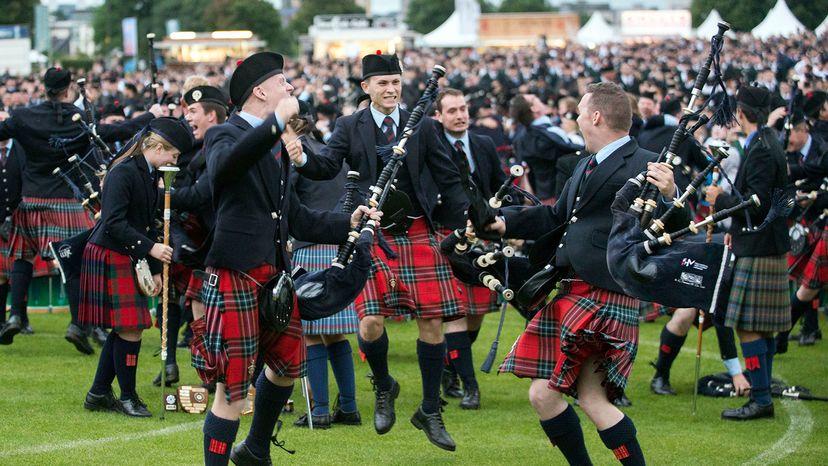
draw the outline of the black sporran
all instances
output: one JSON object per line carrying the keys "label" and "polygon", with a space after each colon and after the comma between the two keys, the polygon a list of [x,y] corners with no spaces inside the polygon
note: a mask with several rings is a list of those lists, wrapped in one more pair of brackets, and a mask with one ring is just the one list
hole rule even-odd
{"label": "black sporran", "polygon": [[287,273],[283,272],[273,277],[263,285],[259,285],[261,288],[258,294],[259,316],[260,329],[273,331],[279,333],[285,330],[290,323],[294,307],[294,300],[295,292],[293,280]]}

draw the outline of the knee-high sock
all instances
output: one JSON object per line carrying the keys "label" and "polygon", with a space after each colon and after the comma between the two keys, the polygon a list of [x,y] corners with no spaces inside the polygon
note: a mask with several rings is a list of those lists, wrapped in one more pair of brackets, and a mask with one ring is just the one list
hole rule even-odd
{"label": "knee-high sock", "polygon": [[745,360],[745,366],[748,372],[751,386],[751,398],[759,404],[764,406],[772,403],[770,392],[770,382],[767,363],[768,346],[764,338],[746,343],[741,343],[742,353]]}
{"label": "knee-high sock", "polygon": [[118,337],[114,332],[110,332],[107,337],[106,341],[101,349],[99,361],[94,380],[90,392],[97,395],[103,395],[109,392],[112,388],[112,383],[116,375],[113,353],[114,349],[115,341]]}
{"label": "knee-high sock", "polygon": [[359,347],[368,362],[373,374],[374,382],[379,390],[390,390],[393,380],[390,375],[388,367],[388,346],[389,342],[385,328],[382,335],[377,339],[373,341],[368,341],[364,340],[358,334],[358,339]]}
{"label": "knee-high sock", "polygon": [[339,400],[341,409],[345,412],[349,413],[357,411],[355,380],[355,374],[352,356],[352,349],[349,340],[343,340],[332,344],[327,347],[328,355],[334,376],[336,380],[339,391]]}
{"label": "knee-high sock", "polygon": [[540,425],[553,445],[557,446],[570,465],[583,466],[592,464],[585,445],[583,433],[580,423],[579,417],[570,404],[561,414],[549,419],[540,421]]}
{"label": "knee-high sock", "polygon": [[444,341],[437,344],[430,344],[417,339],[417,350],[418,360],[421,372],[423,396],[422,408],[425,413],[429,414],[438,412],[439,406],[439,398],[442,372],[446,346]]}
{"label": "knee-high sock", "polygon": [[669,380],[671,367],[686,339],[686,335],[680,336],[674,334],[668,330],[666,325],[661,332],[658,358],[656,364],[657,375]]}
{"label": "knee-high sock", "polygon": [[329,414],[328,373],[328,351],[324,344],[316,344],[307,347],[307,373],[313,397],[313,402],[312,415],[320,415]]}
{"label": "knee-high sock", "polygon": [[775,338],[764,338],[767,348],[765,359],[767,370],[767,379],[769,388],[772,384],[773,362],[774,356],[776,353],[776,342]]}
{"label": "knee-high sock", "polygon": [[625,415],[617,424],[605,430],[598,432],[601,439],[607,448],[612,450],[617,459],[625,466],[636,466],[645,464],[644,456],[636,436],[637,432],[633,422],[630,418]]}
{"label": "knee-high sock", "polygon": [[471,349],[471,344],[467,331],[459,331],[461,332],[446,333],[445,338],[448,357],[461,379],[466,390],[472,390],[477,389],[478,385],[475,375]]}
{"label": "knee-high sock", "polygon": [[14,261],[10,276],[11,286],[10,284],[11,298],[10,314],[19,316],[24,325],[28,324],[27,305],[27,296],[33,273],[33,264],[21,259]]}
{"label": "knee-high sock", "polygon": [[480,332],[480,328],[476,330],[468,330],[469,340],[471,342],[469,343],[473,345],[478,337]]}
{"label": "knee-high sock", "polygon": [[[176,353],[178,332],[180,324],[182,312],[181,308],[177,303],[169,302],[168,307],[167,340],[167,353],[166,364],[177,364]],[[156,313],[158,317],[159,331],[163,328],[163,319],[162,304],[160,301],[157,306]]]}
{"label": "knee-high sock", "polygon": [[254,403],[254,413],[250,430],[246,439],[245,443],[253,454],[260,458],[269,458],[270,452],[270,441],[283,407],[293,392],[293,386],[279,386],[268,380],[263,369],[256,382],[256,395]]}
{"label": "knee-high sock", "polygon": [[137,395],[135,390],[136,386],[136,378],[138,358],[141,346],[141,341],[134,342],[125,340],[119,336],[116,337],[113,348],[114,365],[116,374],[121,391],[121,400],[125,400],[133,397]]}
{"label": "knee-high sock", "polygon": [[74,278],[68,279],[65,288],[67,295],[67,300],[69,305],[71,317],[71,322],[76,325],[79,325],[78,317],[79,315],[80,287],[80,280],[79,276]]}
{"label": "knee-high sock", "polygon": [[808,312],[812,310],[812,301],[803,301],[798,298],[795,291],[791,297],[791,330],[784,332],[778,332],[782,337],[780,338],[787,338],[787,337],[796,325],[800,318]]}
{"label": "knee-high sock", "polygon": [[2,307],[2,314],[0,314],[0,322],[5,321],[6,319],[6,313],[8,294],[10,286],[9,283],[0,284],[0,307]]}
{"label": "knee-high sock", "polygon": [[231,447],[236,437],[240,422],[239,420],[228,420],[217,416],[210,411],[208,411],[203,427],[204,441],[204,462],[205,466],[225,466],[229,464],[229,459],[231,451]]}
{"label": "knee-high sock", "polygon": [[818,312],[813,306],[813,300],[810,307],[804,311],[802,319],[803,323],[801,333],[807,335],[814,333],[818,328]]}

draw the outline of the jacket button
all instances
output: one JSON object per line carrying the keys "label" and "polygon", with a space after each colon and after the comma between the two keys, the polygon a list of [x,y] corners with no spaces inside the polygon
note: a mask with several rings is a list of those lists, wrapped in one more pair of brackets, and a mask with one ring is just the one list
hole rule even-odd
{"label": "jacket button", "polygon": [[576,223],[578,219],[576,216],[572,216],[571,220],[569,221],[572,223]]}
{"label": "jacket button", "polygon": [[276,212],[271,212],[271,216],[273,220],[278,219],[278,213]]}
{"label": "jacket button", "polygon": [[141,244],[141,240],[137,240],[136,244],[139,245]]}
{"label": "jacket button", "polygon": [[149,232],[150,231],[150,227],[146,227],[146,231]]}
{"label": "jacket button", "polygon": [[558,248],[563,248],[564,246],[564,244],[562,243],[560,244],[559,244]]}

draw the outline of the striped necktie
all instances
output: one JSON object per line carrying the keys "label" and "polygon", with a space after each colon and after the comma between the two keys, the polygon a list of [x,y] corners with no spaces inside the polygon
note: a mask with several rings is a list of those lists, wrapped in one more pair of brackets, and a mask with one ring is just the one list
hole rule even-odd
{"label": "striped necktie", "polygon": [[597,167],[598,163],[595,155],[592,155],[588,163],[585,173],[585,178],[590,176],[590,175],[594,170]]}
{"label": "striped necktie", "polygon": [[388,143],[391,143],[395,141],[394,120],[390,116],[386,116],[383,121],[382,127],[382,131],[385,136]]}

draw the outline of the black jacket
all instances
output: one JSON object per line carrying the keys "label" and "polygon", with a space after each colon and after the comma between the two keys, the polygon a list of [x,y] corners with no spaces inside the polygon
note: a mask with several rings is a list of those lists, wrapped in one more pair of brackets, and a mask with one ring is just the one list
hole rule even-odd
{"label": "black jacket", "polygon": [[[475,183],[487,200],[493,196],[507,178],[497,153],[495,144],[490,137],[473,133],[468,131],[469,139],[470,149],[475,165],[475,170],[472,174]],[[453,162],[459,155],[455,149],[449,142],[441,125],[439,125],[437,126],[440,136],[440,140],[444,145],[446,150],[450,155]]]}
{"label": "black jacket", "polygon": [[350,215],[309,210],[300,203],[285,174],[286,169],[276,158],[277,154],[283,162],[289,160],[286,151],[272,152],[282,133],[273,114],[259,127],[254,129],[238,114],[233,114],[226,123],[210,128],[205,135],[208,171],[216,214],[216,221],[211,246],[205,264],[209,266],[246,271],[267,262],[289,271],[290,259],[285,249],[288,236],[316,243],[336,244],[345,240],[350,229]]}
{"label": "black jacket", "polygon": [[17,141],[12,140],[12,147],[8,154],[5,166],[0,167],[0,216],[0,221],[7,217],[11,216],[21,200],[22,179],[22,175],[25,168],[26,156],[24,149]]}
{"label": "black jacket", "polygon": [[[674,171],[675,180],[678,187],[683,190],[687,187],[692,180],[694,171],[700,171],[706,167],[707,163],[705,156],[692,140],[692,136],[688,136],[679,146],[676,155],[681,159],[681,163]],[[639,146],[647,150],[660,154],[663,149],[669,147],[672,137],[677,127],[665,124],[663,115],[656,115],[645,122],[638,134],[637,139]]]}
{"label": "black jacket", "polygon": [[[528,208],[514,207],[503,209],[506,225],[506,238],[537,239],[571,219],[557,250],[556,264],[560,265],[565,259],[579,277],[592,285],[619,293],[624,292],[612,278],[607,267],[607,243],[613,220],[610,208],[616,193],[629,179],[637,175],[646,168],[646,163],[657,159],[657,154],[640,148],[632,139],[613,153],[596,167],[582,187],[580,186],[589,158],[584,158],[579,162],[572,177],[568,180],[555,206],[540,206]],[[685,208],[668,220],[667,231],[674,231],[688,225],[690,212]]]}
{"label": "black jacket", "polygon": [[519,160],[526,162],[530,168],[528,177],[536,196],[543,200],[554,198],[556,191],[556,164],[559,157],[563,155],[576,152],[584,148],[565,140],[556,134],[548,130],[549,125],[530,125],[520,136],[515,138],[513,145],[515,153]]}
{"label": "black jacket", "polygon": [[[429,223],[433,227],[435,211],[439,199],[450,222],[446,227],[458,228],[464,225],[464,213],[468,204],[456,168],[447,155],[431,119],[425,117],[418,132],[407,142],[404,162],[411,176],[416,195]],[[332,135],[324,149],[317,155],[308,155],[306,164],[296,170],[301,174],[313,180],[331,179],[340,173],[343,162],[347,162],[350,167],[361,174],[359,183],[361,191],[368,193],[370,188],[377,180],[382,168],[378,166],[375,141],[376,125],[368,107],[352,115],[338,118]],[[404,128],[411,114],[401,109],[400,128]]]}
{"label": "black jacket", "polygon": [[801,152],[791,153],[786,153],[786,159],[789,171],[789,182],[795,182],[801,180],[807,181],[796,188],[799,190],[806,191],[818,189],[822,183],[823,178],[828,177],[828,144],[817,136],[812,135],[812,144],[803,162]]}
{"label": "black jacket", "polygon": [[[750,228],[747,222],[745,212],[739,213],[732,217],[732,223],[729,231],[732,235],[732,251],[738,257],[755,257],[781,255],[790,250],[790,242],[785,218],[780,216],[761,232],[755,230],[763,221],[770,209],[772,192],[776,189],[784,189],[788,181],[786,162],[782,147],[772,129],[765,127],[760,129],[747,148],[734,181],[734,187],[745,199],[754,194],[758,195],[761,205],[747,210],[750,220]],[[715,203],[716,210],[721,210],[737,205],[740,201],[734,194],[721,193]]]}
{"label": "black jacket", "polygon": [[[110,170],[104,181],[101,218],[88,241],[136,259],[148,258],[150,250],[157,241],[159,234],[155,227],[156,212],[161,201],[158,189],[159,170],[155,169],[150,173],[148,163],[142,155],[136,155],[125,160]],[[150,262],[154,272],[160,271],[160,264],[152,258]]]}
{"label": "black jacket", "polygon": [[[89,151],[89,142],[78,123],[71,121],[73,115],[82,111],[70,103],[59,103],[63,123],[58,123],[55,109],[49,101],[35,106],[18,109],[12,112],[11,117],[0,123],[0,139],[16,138],[28,156],[24,173],[22,195],[41,198],[73,198],[72,192],[65,182],[53,174],[54,169],[59,167],[67,172],[71,165],[66,160],[76,154],[83,156]],[[97,134],[106,142],[129,139],[146,125],[155,117],[148,113],[132,120],[128,120],[116,125],[97,125]]]}

